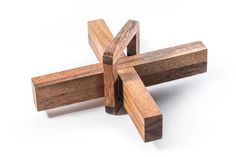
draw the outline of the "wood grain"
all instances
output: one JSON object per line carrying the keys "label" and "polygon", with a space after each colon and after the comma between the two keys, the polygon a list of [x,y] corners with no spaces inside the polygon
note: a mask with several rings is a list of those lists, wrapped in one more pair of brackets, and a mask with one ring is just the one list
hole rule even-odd
{"label": "wood grain", "polygon": [[181,45],[163,49],[145,53],[138,55],[132,56],[125,58],[120,58],[117,62],[119,70],[126,67],[134,67],[137,72],[146,86],[147,86],[177,79],[201,73],[206,72],[207,68],[207,49],[203,43],[199,41]]}
{"label": "wood grain", "polygon": [[63,71],[54,73],[37,77],[32,78],[32,84],[35,104],[38,111],[40,111],[58,107],[87,100],[98,98],[104,96],[103,83],[103,71],[102,64],[96,64]]}
{"label": "wood grain", "polygon": [[[207,50],[205,46],[200,42],[195,42],[186,44],[164,49],[140,54],[138,55],[118,59],[117,63],[118,69],[123,69],[128,67],[133,66],[136,71],[145,85],[145,86],[149,86],[161,83],[186,77],[206,72],[207,68]],[[45,75],[32,78],[32,83],[34,94],[34,101],[38,111],[40,111],[58,107],[68,105],[73,103],[80,102],[96,98],[104,97],[103,68],[102,64],[93,64],[95,65],[86,66]],[[92,80],[93,84],[90,80]]]}
{"label": "wood grain", "polygon": [[[99,62],[102,63],[103,61],[103,53],[104,53],[106,49],[112,41],[114,37],[113,36],[111,32],[107,26],[104,20],[103,19],[99,19],[97,20],[89,21],[88,24],[88,37],[90,46],[95,54]],[[123,53],[119,53],[118,56],[118,58],[123,57],[126,55]]]}
{"label": "wood grain", "polygon": [[149,93],[146,89],[140,78],[136,72],[133,68],[127,68],[119,70],[118,69],[118,73],[122,81],[123,96],[124,106],[127,112],[131,118],[140,134],[144,141],[146,142],[154,140],[159,139],[162,137],[162,115],[158,107],[153,99]]}

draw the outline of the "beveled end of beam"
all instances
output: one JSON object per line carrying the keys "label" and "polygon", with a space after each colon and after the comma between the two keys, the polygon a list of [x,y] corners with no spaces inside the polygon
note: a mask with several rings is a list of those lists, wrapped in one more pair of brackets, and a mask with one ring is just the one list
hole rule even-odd
{"label": "beveled end of beam", "polygon": [[163,123],[162,114],[160,114],[160,115],[148,118],[145,119],[144,126],[145,129],[144,134],[145,134],[143,138],[144,142],[148,142],[160,139],[162,138],[162,128],[163,130],[162,123]]}

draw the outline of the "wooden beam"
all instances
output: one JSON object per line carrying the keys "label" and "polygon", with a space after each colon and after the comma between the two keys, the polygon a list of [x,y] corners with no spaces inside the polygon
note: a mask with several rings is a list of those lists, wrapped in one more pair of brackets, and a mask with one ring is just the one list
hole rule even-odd
{"label": "wooden beam", "polygon": [[148,86],[160,83],[178,79],[194,75],[201,73],[206,72],[207,68],[207,49],[201,41],[194,42],[181,45],[163,49],[145,53],[138,55],[132,56],[125,58],[121,58],[117,61],[118,69],[129,67],[134,67],[137,72],[146,86]]}
{"label": "wooden beam", "polygon": [[32,78],[32,83],[34,100],[37,110],[40,111],[49,109],[63,106],[87,100],[98,98],[104,96],[103,83],[103,69],[102,64],[94,64],[92,65],[86,66],[54,73],[41,76]]}
{"label": "wooden beam", "polygon": [[147,142],[154,140],[159,139],[162,137],[162,115],[158,107],[153,99],[149,93],[146,89],[140,78],[134,69],[135,68],[126,68],[124,69],[118,70],[119,77],[121,78],[122,82],[123,96],[124,106],[127,112],[131,118],[140,134],[144,141]]}
{"label": "wooden beam", "polygon": [[[117,70],[116,61],[119,57],[118,55],[123,53],[124,50],[128,45],[129,49],[129,55],[133,54],[134,55],[139,53],[139,46],[134,46],[139,44],[138,38],[134,37],[139,30],[139,25],[137,21],[128,20],[128,22],[124,25],[120,31],[107,48],[103,55],[103,59],[104,79],[104,84],[105,104],[106,112],[113,114],[117,114],[120,108],[123,104],[122,97],[118,97],[123,95],[124,94],[120,93],[119,85],[120,79],[119,81]],[[136,52],[132,52],[133,49]],[[133,42],[130,43],[131,39]]]}
{"label": "wooden beam", "polygon": [[[109,46],[113,39],[114,38],[111,32],[103,19],[98,19],[100,20],[96,20],[90,21],[88,23],[88,31],[89,43],[92,49],[100,63],[103,63],[103,55],[107,47],[109,47]],[[109,75],[109,73],[105,73],[102,75],[108,75],[104,77],[106,78],[115,77],[117,81],[114,85],[111,86],[115,88],[111,88],[110,84],[109,86],[108,84],[113,82],[105,83],[104,80],[104,83],[105,95],[105,106],[106,112],[111,113],[116,113],[119,109],[119,108],[122,104],[120,103],[122,103],[119,98],[118,87],[119,89],[117,77],[118,78],[117,72],[115,70],[114,75]],[[109,65],[106,65],[102,67],[107,71],[113,71],[113,66]],[[117,54],[118,59],[119,58],[126,56],[125,53],[121,53]],[[108,104],[115,104],[113,105],[117,107],[111,110],[111,109]],[[108,81],[112,79],[113,78],[106,80]]]}
{"label": "wooden beam", "polygon": [[[161,83],[186,77],[206,72],[207,68],[207,50],[205,46],[200,42],[195,42],[186,44],[164,49],[140,54],[138,55],[118,59],[117,63],[118,65],[118,70],[133,66],[137,72],[143,82],[144,82],[145,86],[149,86]],[[73,103],[80,102],[104,96],[103,83],[103,69],[102,64],[96,64],[78,68],[72,69],[32,78],[32,88],[33,86],[35,104],[38,111],[40,111],[58,107],[68,105]]]}
{"label": "wooden beam", "polygon": [[[97,20],[89,21],[88,24],[88,37],[90,46],[95,54],[99,62],[102,63],[103,61],[103,54],[105,51],[105,50],[109,45],[112,41],[114,37],[113,36],[111,32],[107,26],[103,19],[99,19]],[[125,55],[124,53],[120,53],[119,55],[118,53],[118,58],[126,56]]]}

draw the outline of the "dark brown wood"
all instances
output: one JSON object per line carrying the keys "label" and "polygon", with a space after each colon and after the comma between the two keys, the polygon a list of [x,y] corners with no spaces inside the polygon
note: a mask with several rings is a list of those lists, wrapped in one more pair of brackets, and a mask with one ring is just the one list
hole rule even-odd
{"label": "dark brown wood", "polygon": [[140,33],[139,29],[138,29],[135,35],[131,40],[127,47],[127,56],[130,56],[135,55],[140,53]]}
{"label": "dark brown wood", "polygon": [[[191,43],[164,49],[145,53],[142,53],[138,55],[118,59],[117,63],[118,65],[118,69],[121,69],[133,66],[144,83],[146,87],[147,86],[153,85],[190,76],[206,72],[207,68],[207,50],[205,46],[200,42]],[[95,65],[86,66],[78,68],[72,69],[32,78],[32,83],[34,94],[35,105],[36,105],[38,111],[40,111],[58,107],[68,105],[73,103],[80,102],[104,96],[103,83],[103,69],[102,64],[93,64]],[[90,79],[94,81],[94,84],[91,83]],[[80,82],[81,79],[85,82]],[[71,84],[68,87],[67,84]]]}

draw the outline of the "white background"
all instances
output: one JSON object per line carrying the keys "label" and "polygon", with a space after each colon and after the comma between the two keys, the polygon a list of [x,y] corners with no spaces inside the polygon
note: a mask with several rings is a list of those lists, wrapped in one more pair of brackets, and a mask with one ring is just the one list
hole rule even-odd
{"label": "white background", "polygon": [[[236,48],[235,44],[236,30],[236,7],[233,0],[213,1],[195,0],[197,1],[182,0],[178,1],[172,0],[159,1],[155,0],[149,1],[134,1],[120,0],[115,2],[102,0],[95,1],[47,0],[20,0],[0,0],[0,7],[0,130],[0,157],[16,156],[33,157],[53,156],[57,157],[91,156],[166,156],[236,156],[236,108],[235,97],[236,83],[235,58]],[[148,143],[143,142],[128,115],[114,116],[106,114],[103,107],[103,98],[96,100],[76,104],[67,107],[46,112],[37,112],[33,103],[31,84],[31,77],[90,64],[98,62],[88,44],[87,33],[87,21],[103,18],[115,36],[129,18],[140,21],[141,37],[141,52],[146,52],[199,40],[203,42],[208,48],[208,73],[154,86],[148,89],[162,111],[164,118],[163,139]],[[97,106],[93,109],[86,106]]]}

